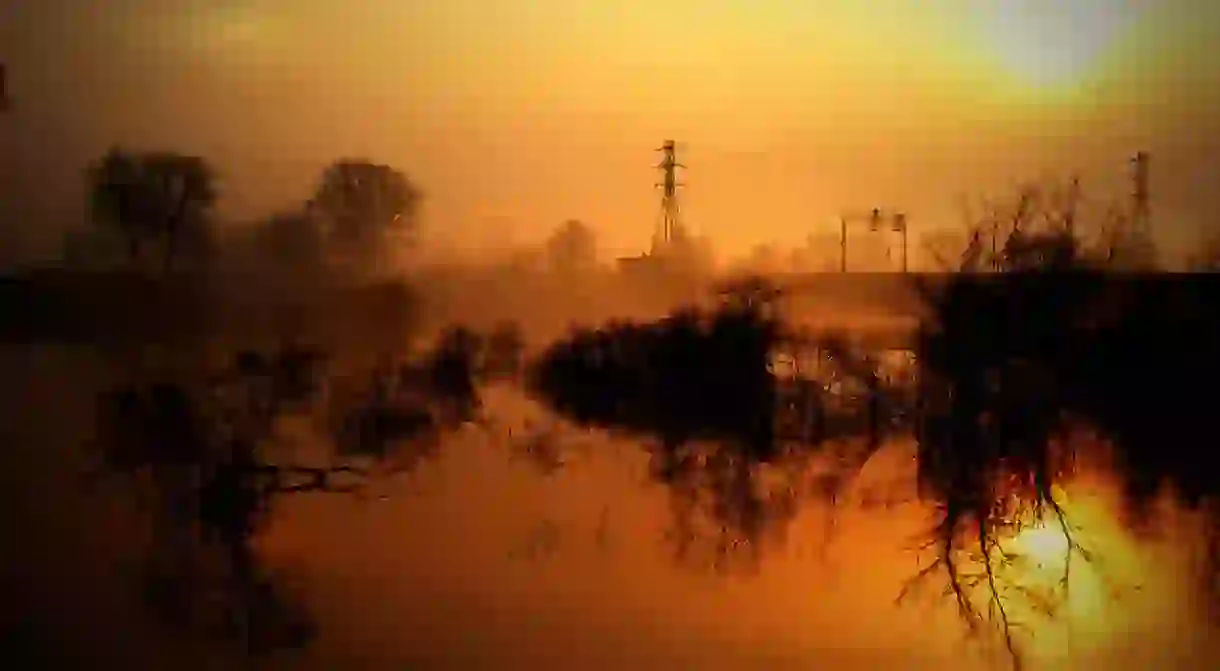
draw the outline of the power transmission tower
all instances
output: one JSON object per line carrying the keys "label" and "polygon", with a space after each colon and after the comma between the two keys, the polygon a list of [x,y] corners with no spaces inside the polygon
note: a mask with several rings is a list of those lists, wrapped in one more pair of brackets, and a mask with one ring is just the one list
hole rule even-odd
{"label": "power transmission tower", "polygon": [[676,143],[672,140],[666,140],[658,151],[662,152],[662,161],[655,167],[661,171],[662,180],[654,186],[662,190],[662,195],[657,227],[654,233],[651,254],[656,255],[668,252],[675,240],[684,237],[685,233],[681,219],[681,213],[677,190],[685,184],[677,182],[677,169],[687,167],[678,162],[676,156]]}

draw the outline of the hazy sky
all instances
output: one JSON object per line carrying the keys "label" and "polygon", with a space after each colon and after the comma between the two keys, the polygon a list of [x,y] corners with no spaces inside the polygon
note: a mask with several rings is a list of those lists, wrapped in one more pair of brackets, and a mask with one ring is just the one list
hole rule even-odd
{"label": "hazy sky", "polygon": [[898,207],[910,212],[911,228],[956,224],[958,193],[999,194],[1014,179],[1079,169],[1096,196],[1121,196],[1127,157],[1142,148],[1154,154],[1153,193],[1162,228],[1183,239],[1220,217],[1220,86],[1212,42],[1220,39],[1220,4],[1200,0],[750,0],[450,0],[430,2],[403,0],[107,0],[11,0],[0,7],[0,57],[9,64],[14,110],[0,121],[5,199],[20,219],[38,220],[47,231],[79,217],[79,169],[110,143],[198,152],[214,160],[225,174],[225,208],[231,215],[255,215],[303,198],[324,161],[342,155],[363,155],[397,165],[418,180],[429,196],[426,214],[429,236],[477,246],[534,239],[569,216],[597,225],[611,251],[634,252],[646,248],[657,210],[652,150],[669,136],[685,143],[687,220],[726,251],[761,242],[797,243],[807,232],[823,230],[842,208]]}

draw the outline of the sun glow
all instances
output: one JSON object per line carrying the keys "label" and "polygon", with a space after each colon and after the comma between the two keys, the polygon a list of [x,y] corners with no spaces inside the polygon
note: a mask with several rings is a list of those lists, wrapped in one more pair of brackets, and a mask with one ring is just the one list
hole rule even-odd
{"label": "sun glow", "polygon": [[1124,644],[1127,631],[1137,629],[1146,618],[1162,618],[1181,604],[1182,596],[1176,584],[1158,582],[1155,567],[1165,560],[1152,547],[1138,541],[1120,521],[1112,492],[1090,485],[1055,493],[1059,511],[1049,507],[1023,521],[1009,537],[1000,541],[990,560],[996,581],[998,600],[979,605],[994,616],[995,605],[1003,606],[1018,651],[1036,666],[1076,665],[1112,653]]}
{"label": "sun glow", "polygon": [[995,63],[1021,84],[1043,91],[1056,91],[1078,87],[1096,76],[1122,44],[1142,12],[1143,1],[1117,2],[1110,0],[998,0],[988,4],[983,22],[985,38]]}
{"label": "sun glow", "polygon": [[1038,517],[1021,525],[1016,533],[999,544],[999,552],[992,558],[995,571],[1005,585],[1003,599],[1015,618],[1021,620],[1024,627],[1043,628],[1035,622],[1065,620],[1071,623],[1094,621],[1100,625],[1105,617],[1108,593],[1104,583],[1108,576],[1094,560],[1101,556],[1111,559],[1121,555],[1125,558],[1130,552],[1114,529],[1103,529],[1106,511],[1062,496],[1059,511],[1045,508]]}
{"label": "sun glow", "polygon": [[1011,541],[1009,551],[1026,556],[1033,561],[1037,569],[1060,568],[1066,563],[1068,555],[1072,548],[1069,536],[1062,527],[1044,516],[1032,526],[1026,528],[1017,534]]}

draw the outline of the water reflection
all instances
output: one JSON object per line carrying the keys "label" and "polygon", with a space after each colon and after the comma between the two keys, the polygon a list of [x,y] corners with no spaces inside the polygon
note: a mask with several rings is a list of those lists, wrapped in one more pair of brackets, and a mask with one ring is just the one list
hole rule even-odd
{"label": "water reflection", "polygon": [[[898,666],[965,665],[957,610],[940,598],[899,610],[890,604],[920,565],[906,542],[944,519],[944,510],[916,502],[913,467],[938,469],[925,444],[910,445],[910,436],[989,440],[998,435],[1032,441],[1028,426],[966,434],[956,406],[927,408],[913,380],[831,338],[818,342],[819,375],[785,380],[767,371],[777,349],[802,344],[758,311],[731,306],[717,314],[681,313],[659,324],[621,324],[578,333],[541,353],[527,373],[526,394],[490,378],[513,380],[521,371],[517,355],[491,356],[493,338],[453,329],[421,356],[387,360],[372,369],[319,372],[326,359],[302,349],[236,356],[217,377],[143,380],[105,394],[100,405],[110,469],[142,484],[151,529],[146,580],[164,619],[209,625],[255,651],[317,639],[304,657],[324,668],[410,664],[540,664],[549,661],[604,667],[641,662],[733,668],[769,663]],[[1156,556],[1157,578],[1106,602],[1107,615],[1067,600],[1068,619],[1093,630],[1077,659],[1122,659],[1116,631],[1130,631],[1140,653],[1166,649],[1161,664],[1196,658],[1198,643],[1162,633],[1199,631],[1184,614],[1182,585],[1172,583],[1189,568],[1182,552],[1150,543],[1138,552],[1120,530],[1112,532],[1107,557]],[[1045,408],[998,394],[1002,420],[1042,419]],[[989,363],[987,347],[930,350],[955,365]],[[1049,662],[1065,649],[1042,627],[1029,647],[1034,659]],[[312,491],[345,491],[375,485],[390,496],[379,498],[291,496]],[[673,553],[687,565],[740,570],[730,579],[674,570]],[[956,388],[986,399],[994,390],[987,373]],[[413,495],[393,475],[445,484]],[[1015,366],[1002,371],[1011,384],[1045,385]],[[976,581],[987,578],[964,557],[961,576]],[[283,565],[296,566],[303,592],[282,576]],[[829,504],[835,504],[835,533],[826,545]],[[1075,494],[1058,500],[1075,519]],[[1121,505],[1110,502],[1099,519],[1114,518]],[[294,425],[299,444],[282,445]],[[505,330],[503,350],[519,352]],[[950,463],[944,473],[966,473]]]}
{"label": "water reflection", "polygon": [[[854,353],[847,339],[825,336],[811,343],[785,329],[770,306],[741,295],[710,311],[683,311],[652,325],[612,324],[580,332],[551,346],[533,372],[531,390],[559,412],[584,425],[619,428],[659,438],[651,453],[658,466],[652,474],[674,492],[680,557],[692,538],[709,539],[715,560],[747,554],[754,562],[768,535],[792,522],[798,502],[818,495],[837,502],[846,485],[879,454],[886,438],[914,435],[920,498],[934,505],[929,542],[932,564],[914,572],[917,581],[944,576],[963,623],[976,632],[997,624],[1011,663],[1023,659],[1010,581],[1000,577],[1022,558],[1005,544],[1022,533],[1031,518],[1058,526],[1069,558],[1094,559],[1073,533],[1068,510],[1054,488],[1072,480],[1081,452],[1071,433],[1093,422],[1113,438],[1108,447],[1125,462],[1113,472],[1128,490],[1127,510],[1141,509],[1165,480],[1182,486],[1179,503],[1192,508],[1217,494],[1181,461],[1190,448],[1180,443],[1154,448],[1151,433],[1186,423],[1211,436],[1210,422],[1191,383],[1186,356],[1212,370],[1215,354],[1201,350],[1197,332],[1176,341],[1170,352],[1159,338],[1171,322],[1216,334],[1217,323],[1188,317],[1208,292],[1190,284],[1131,285],[1093,272],[1043,273],[1030,271],[994,280],[960,279],[927,298],[933,317],[915,338],[921,364],[917,376],[885,375],[876,355]],[[813,376],[775,377],[776,350],[791,353],[811,344]],[[1148,396],[1149,370],[1180,382],[1164,398]],[[803,483],[818,462],[830,465],[811,492]],[[1027,602],[1045,601],[1035,590],[1016,589]],[[819,379],[827,362],[834,366],[829,380]],[[1178,306],[1165,310],[1167,288]],[[1126,310],[1114,312],[1113,303],[1125,301]],[[1067,566],[1061,581],[1071,583]]]}
{"label": "water reflection", "polygon": [[[460,328],[443,333],[433,349],[419,360],[377,367],[362,380],[329,384],[324,353],[289,345],[269,355],[245,351],[236,354],[228,366],[202,380],[169,379],[129,382],[99,395],[96,440],[105,470],[138,487],[149,518],[147,536],[148,553],[137,576],[147,603],[160,622],[235,640],[251,655],[306,645],[316,633],[307,611],[289,599],[260,561],[252,544],[269,523],[274,505],[293,493],[356,493],[375,468],[389,464],[396,470],[410,470],[435,453],[441,435],[471,420],[479,404],[474,382],[472,335]],[[335,456],[316,464],[302,464],[300,451],[283,448],[288,438],[281,429],[285,419],[317,418],[313,440],[334,445]],[[317,404],[324,391],[329,404]]]}

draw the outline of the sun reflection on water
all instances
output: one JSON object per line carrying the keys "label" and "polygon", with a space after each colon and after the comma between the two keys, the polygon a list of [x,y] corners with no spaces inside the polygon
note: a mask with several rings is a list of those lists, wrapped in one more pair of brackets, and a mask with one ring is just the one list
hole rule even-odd
{"label": "sun reflection on water", "polygon": [[1020,520],[1009,537],[1000,541],[991,561],[999,586],[999,598],[1012,624],[1015,644],[1029,669],[1082,668],[1108,659],[1126,668],[1133,662],[1123,651],[1135,646],[1146,649],[1149,635],[1163,641],[1157,645],[1181,646],[1194,619],[1185,606],[1190,600],[1182,580],[1174,578],[1189,572],[1190,550],[1175,534],[1174,511],[1167,509],[1161,516],[1161,535],[1154,537],[1137,536],[1122,521],[1118,494],[1112,483],[1098,476],[1069,483],[1055,493],[1060,512],[1050,508],[1029,512],[1029,520]]}

